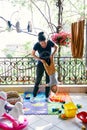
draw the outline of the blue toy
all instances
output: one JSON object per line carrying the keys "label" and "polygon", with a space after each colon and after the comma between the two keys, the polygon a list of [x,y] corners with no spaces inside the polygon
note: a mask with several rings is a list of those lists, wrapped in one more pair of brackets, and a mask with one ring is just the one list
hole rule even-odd
{"label": "blue toy", "polygon": [[28,91],[24,92],[24,99],[30,99],[30,92],[26,92]]}

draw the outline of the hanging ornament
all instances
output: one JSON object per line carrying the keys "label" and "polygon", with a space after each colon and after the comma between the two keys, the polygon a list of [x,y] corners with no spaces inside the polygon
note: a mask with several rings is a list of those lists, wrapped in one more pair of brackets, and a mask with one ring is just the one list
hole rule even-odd
{"label": "hanging ornament", "polygon": [[28,32],[32,32],[32,25],[30,21],[29,21],[27,26],[27,30]]}
{"label": "hanging ornament", "polygon": [[20,23],[21,22],[17,21],[15,27],[16,25],[16,30],[19,34],[20,30]]}
{"label": "hanging ornament", "polygon": [[10,29],[12,25],[11,22],[12,21],[7,21],[7,24],[9,28]]}

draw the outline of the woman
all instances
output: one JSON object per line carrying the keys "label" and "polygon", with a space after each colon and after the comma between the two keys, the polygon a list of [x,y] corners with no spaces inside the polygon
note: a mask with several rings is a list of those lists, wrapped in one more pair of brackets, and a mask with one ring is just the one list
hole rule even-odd
{"label": "woman", "polygon": [[[53,43],[53,42],[49,40],[47,41],[45,36],[44,33],[45,32],[40,32],[38,35],[38,41],[34,46],[32,51],[32,55],[34,58],[38,60],[37,68],[36,73],[36,79],[34,88],[33,93],[33,99],[32,97],[31,102],[33,102],[35,98],[37,95],[37,94],[39,87],[38,87],[41,81],[42,77],[45,71],[46,77],[46,84],[50,83],[49,82],[49,77],[45,70],[44,66],[43,65],[42,61],[45,60],[47,63],[48,64],[50,65],[50,57],[53,57],[57,50],[57,45]],[[45,86],[45,91],[46,101],[50,100],[49,99],[50,86],[46,87]],[[39,56],[36,55],[36,52],[40,53],[39,54]],[[53,51],[52,53],[52,48],[54,48]]]}

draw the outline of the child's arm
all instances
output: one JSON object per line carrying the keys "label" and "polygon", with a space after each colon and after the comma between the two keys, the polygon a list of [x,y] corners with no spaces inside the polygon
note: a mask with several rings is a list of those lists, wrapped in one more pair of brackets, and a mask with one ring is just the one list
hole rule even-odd
{"label": "child's arm", "polygon": [[41,62],[44,64],[42,65],[46,64],[45,65],[47,64],[45,60],[41,59]]}
{"label": "child's arm", "polygon": [[41,61],[43,64],[46,71],[49,76],[55,73],[55,66],[53,61],[53,57],[50,57],[50,61],[51,61],[50,65],[47,64],[45,60],[41,60]]}
{"label": "child's arm", "polygon": [[42,62],[47,73],[49,76],[49,71],[50,67],[46,62],[45,60],[41,60],[41,62]]}

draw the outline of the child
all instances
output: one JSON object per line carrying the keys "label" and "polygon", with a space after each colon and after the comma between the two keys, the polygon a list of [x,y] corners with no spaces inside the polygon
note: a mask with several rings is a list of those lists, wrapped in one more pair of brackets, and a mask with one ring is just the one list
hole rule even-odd
{"label": "child", "polygon": [[41,61],[43,64],[46,71],[49,76],[50,80],[49,84],[46,84],[46,86],[50,85],[51,89],[52,92],[56,93],[57,91],[57,87],[58,89],[57,84],[58,86],[58,81],[57,81],[55,72],[56,72],[54,63],[53,58],[52,56],[50,59],[50,65],[47,64],[45,60],[41,60]]}

